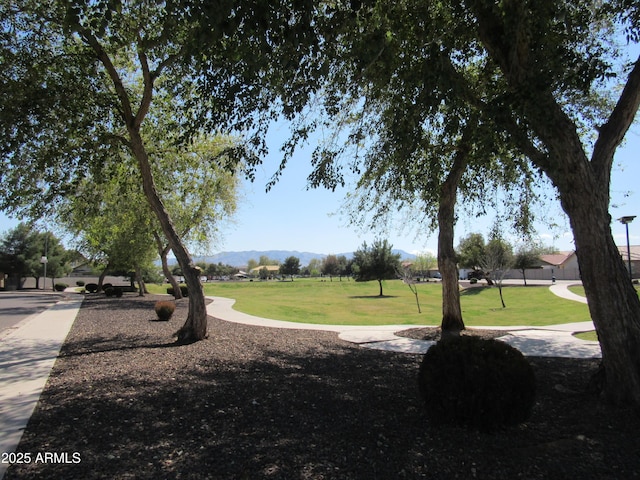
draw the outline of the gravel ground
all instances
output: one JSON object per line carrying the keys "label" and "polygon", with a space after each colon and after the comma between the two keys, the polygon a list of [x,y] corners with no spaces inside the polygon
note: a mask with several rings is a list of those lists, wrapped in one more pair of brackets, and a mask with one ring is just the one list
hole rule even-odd
{"label": "gravel ground", "polygon": [[[365,349],[339,340],[335,333],[271,329],[234,324],[209,318],[209,339],[186,346],[172,345],[172,334],[185,322],[187,303],[182,300],[170,322],[153,322],[155,296],[110,299],[95,296],[85,301],[17,450],[31,454],[32,463],[10,466],[5,478],[10,479],[364,479],[627,479],[640,477],[639,419],[627,411],[609,409],[584,390],[597,361],[531,358],[538,380],[538,401],[529,423],[490,434],[449,427],[432,428],[425,419],[417,393],[416,378],[421,356]],[[46,462],[45,452],[56,454]]]}

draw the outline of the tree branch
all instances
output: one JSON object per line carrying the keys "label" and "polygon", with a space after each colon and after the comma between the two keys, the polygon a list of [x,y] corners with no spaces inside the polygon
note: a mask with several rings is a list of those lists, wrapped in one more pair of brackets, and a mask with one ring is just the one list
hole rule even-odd
{"label": "tree branch", "polygon": [[599,135],[594,147],[591,162],[595,170],[601,175],[609,176],[611,169],[616,148],[619,146],[630,126],[633,122],[640,106],[640,57],[639,57],[628,77],[627,82],[619,98],[617,103],[608,120],[599,130]]}
{"label": "tree branch", "polygon": [[73,27],[94,51],[99,61],[102,63],[113,83],[122,108],[121,113],[125,124],[130,125],[133,119],[133,112],[131,106],[130,100],[123,83],[117,70],[113,64],[109,56],[95,36],[86,29],[77,24]]}

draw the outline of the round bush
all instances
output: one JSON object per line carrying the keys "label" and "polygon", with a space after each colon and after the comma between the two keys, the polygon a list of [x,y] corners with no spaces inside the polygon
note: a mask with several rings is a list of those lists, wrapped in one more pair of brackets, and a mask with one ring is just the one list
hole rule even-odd
{"label": "round bush", "polygon": [[63,283],[56,283],[54,286],[54,290],[60,292],[64,291],[68,286],[67,284]]}
{"label": "round bush", "polygon": [[96,293],[98,290],[98,285],[94,283],[89,283],[85,285],[85,290],[89,293]]}
{"label": "round bush", "polygon": [[83,287],[85,284],[85,282],[80,280],[75,282],[78,287]]}
{"label": "round bush", "polygon": [[457,338],[442,340],[428,350],[423,359],[419,372],[419,389],[425,404],[427,416],[433,423],[440,424],[444,423],[469,426],[483,430],[490,430],[498,426],[515,425],[529,419],[535,400],[536,385],[534,372],[525,357],[516,349],[503,342],[470,336],[461,336]]}
{"label": "round bush", "polygon": [[175,303],[168,301],[159,301],[155,304],[154,308],[158,318],[158,320],[163,321],[168,321],[174,313],[175,309]]}
{"label": "round bush", "polygon": [[[181,285],[179,286],[181,293],[182,297],[187,297],[188,295],[188,287],[185,285]],[[175,291],[173,287],[168,287],[166,291],[167,291],[167,294],[172,295],[175,297]]]}

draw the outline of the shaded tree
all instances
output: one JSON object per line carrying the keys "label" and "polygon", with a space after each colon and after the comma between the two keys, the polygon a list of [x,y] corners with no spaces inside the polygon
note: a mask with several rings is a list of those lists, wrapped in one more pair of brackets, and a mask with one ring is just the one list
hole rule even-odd
{"label": "shaded tree", "polygon": [[[229,148],[223,165],[232,168],[246,158],[249,165],[258,163],[266,151],[261,135],[284,103],[276,100],[281,93],[300,95],[300,83],[284,80],[295,77],[302,49],[290,40],[302,41],[310,23],[309,4],[292,2],[256,6],[254,1],[230,2],[212,10],[209,2],[111,2],[53,1],[45,3],[21,0],[0,5],[0,18],[4,27],[1,46],[3,59],[0,131],[1,177],[3,185],[0,208],[25,212],[35,218],[42,214],[42,205],[54,205],[58,198],[74,194],[76,182],[89,171],[97,171],[113,156],[113,150],[125,149],[136,161],[145,195],[175,256],[182,267],[189,290],[189,312],[184,326],[177,332],[178,343],[197,341],[206,337],[207,315],[199,274],[156,185],[149,145],[144,137],[144,126],[153,120],[153,106],[158,98],[171,102],[173,124],[167,129],[182,146],[202,132],[236,131],[246,134],[247,141]],[[267,89],[266,72],[271,72],[282,84],[282,88]]]}
{"label": "shaded tree", "polygon": [[[630,284],[610,230],[610,181],[614,155],[634,119],[640,104],[640,60],[631,48],[640,40],[640,10],[636,2],[614,0],[609,2],[493,1],[436,2],[375,0],[371,2],[338,3],[325,11],[333,28],[327,35],[324,56],[330,65],[316,69],[330,76],[333,89],[326,95],[328,119],[343,111],[349,124],[357,126],[347,135],[334,137],[350,139],[350,145],[320,150],[313,160],[315,169],[310,178],[311,183],[343,184],[342,166],[335,163],[333,153],[355,153],[349,158],[359,160],[358,152],[370,132],[384,140],[388,131],[400,132],[407,145],[422,141],[424,125],[419,112],[445,106],[439,126],[460,138],[469,117],[490,128],[470,131],[472,140],[494,138],[497,145],[517,154],[505,158],[504,167],[516,166],[510,159],[528,159],[532,167],[528,178],[538,181],[540,171],[553,184],[571,224],[589,308],[601,342],[606,379],[605,394],[613,403],[640,405],[640,300]],[[380,87],[398,95],[392,109],[381,108],[362,92]],[[369,121],[356,113],[361,106],[377,108],[394,129],[380,130],[378,118]],[[420,169],[426,178],[444,179],[444,168],[434,170]],[[398,165],[409,170],[415,166],[415,157],[408,153]],[[419,84],[407,70],[390,71],[399,63],[418,71]],[[354,66],[343,76],[341,68],[345,60]],[[448,133],[439,138],[455,140],[450,145],[459,145],[454,136]],[[469,76],[471,64],[477,67],[477,74]],[[412,175],[398,177],[399,186]],[[491,168],[489,178],[500,171]],[[628,44],[616,42],[626,36]],[[530,202],[520,202],[526,211]],[[442,157],[450,162],[452,155]],[[415,88],[402,88],[408,83]]]}

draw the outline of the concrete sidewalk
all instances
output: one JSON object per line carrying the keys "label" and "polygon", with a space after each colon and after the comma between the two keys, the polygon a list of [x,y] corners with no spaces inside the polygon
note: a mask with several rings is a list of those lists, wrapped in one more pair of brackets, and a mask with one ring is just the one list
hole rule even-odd
{"label": "concrete sidewalk", "polygon": [[[3,337],[0,343],[0,452],[10,453],[15,451],[23,432],[36,405],[64,341],[78,313],[84,297],[73,293],[43,312],[33,316],[21,323],[20,327]],[[3,476],[9,464],[0,463],[0,480]]]}

